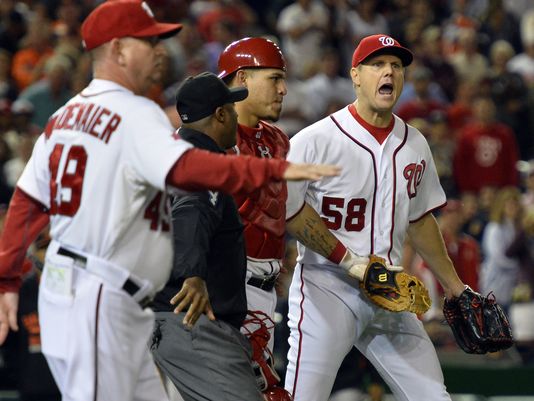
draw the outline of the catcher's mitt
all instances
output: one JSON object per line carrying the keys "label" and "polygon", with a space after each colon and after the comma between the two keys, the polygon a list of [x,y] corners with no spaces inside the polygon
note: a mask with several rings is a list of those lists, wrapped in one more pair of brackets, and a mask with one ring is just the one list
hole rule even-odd
{"label": "catcher's mitt", "polygon": [[445,299],[443,310],[446,319],[450,327],[458,344],[466,353],[483,354],[509,348],[513,345],[513,338],[509,322],[502,308],[496,303],[495,298],[491,292],[486,298],[466,285],[466,288],[459,297],[454,298],[450,300]]}
{"label": "catcher's mitt", "polygon": [[431,302],[429,294],[423,283],[417,278],[401,271],[395,271],[388,268],[385,259],[371,254],[365,273],[363,280],[360,282],[360,286],[372,302],[385,309],[390,311],[397,312],[408,311],[417,314],[423,314],[430,308]]}

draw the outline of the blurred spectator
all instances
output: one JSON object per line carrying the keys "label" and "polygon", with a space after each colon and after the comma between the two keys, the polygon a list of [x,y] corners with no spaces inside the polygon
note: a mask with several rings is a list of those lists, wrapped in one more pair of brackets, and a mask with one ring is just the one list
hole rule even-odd
{"label": "blurred spectator", "polygon": [[223,20],[225,19],[214,22],[211,29],[212,33],[212,41],[205,43],[204,48],[207,55],[207,62],[208,70],[214,73],[218,73],[218,60],[221,53],[228,45],[237,40],[240,39],[239,34],[239,30],[236,24],[231,20]]}
{"label": "blurred spectator", "polygon": [[534,363],[534,265],[534,206],[531,205],[526,211],[515,239],[510,245],[506,252],[506,257],[516,257],[520,262],[519,284],[514,288],[513,299],[514,303],[511,308],[510,319],[513,331],[516,348],[524,364],[530,364]]}
{"label": "blurred spectator", "polygon": [[483,232],[489,220],[489,212],[484,208],[479,206],[479,201],[477,195],[471,192],[465,192],[461,194],[461,197],[463,224],[461,231],[466,234],[474,238],[478,244],[482,244],[482,238]]}
{"label": "blurred spectator", "polygon": [[[442,208],[438,220],[439,225],[442,232],[447,252],[453,263],[460,279],[474,290],[478,291],[479,274],[481,258],[479,244],[475,239],[461,231],[462,226],[464,222],[464,216],[462,212],[462,205],[460,201],[455,199],[449,199],[446,206]],[[432,301],[432,308],[429,315],[424,318],[429,320],[436,317],[441,318],[442,302],[444,295],[443,290],[436,279],[434,278],[426,264],[420,259],[420,264],[416,270],[417,275],[423,278],[425,284],[428,288]]]}
{"label": "blurred spectator", "polygon": [[52,28],[56,37],[62,38],[63,41],[72,43],[81,44],[81,39],[80,30],[81,26],[82,8],[78,0],[60,0],[58,6],[56,14],[57,18],[53,21]]}
{"label": "blurred spectator", "polygon": [[428,133],[427,140],[433,155],[436,168],[442,186],[447,196],[448,197],[455,196],[457,191],[453,175],[453,160],[456,143],[456,139],[454,133],[449,126],[446,113],[441,110],[434,110],[429,115],[427,119],[428,123]]}
{"label": "blurred spectator", "polygon": [[319,0],[296,0],[281,11],[279,16],[277,28],[282,40],[282,50],[291,67],[288,73],[300,79],[308,78],[314,71],[315,66],[320,62],[321,50],[325,42],[328,19],[328,15],[326,7]]}
{"label": "blurred spectator", "polygon": [[526,171],[524,171],[524,191],[522,195],[522,205],[527,209],[534,209],[534,159],[527,162],[528,166],[526,167]]}
{"label": "blurred spectator", "polygon": [[485,56],[478,51],[478,44],[477,31],[472,28],[461,28],[458,38],[458,50],[448,59],[455,69],[458,76],[461,80],[467,80],[477,84],[488,74],[488,62]]}
{"label": "blurred spectator", "polygon": [[0,99],[7,99],[11,102],[15,100],[18,94],[18,91],[15,83],[11,76],[11,57],[10,53],[6,50],[0,48]]}
{"label": "blurred spectator", "polygon": [[506,187],[499,190],[496,195],[495,201],[491,207],[490,220],[484,231],[482,244],[484,255],[479,281],[480,291],[485,295],[492,290],[498,302],[507,310],[512,300],[512,292],[518,282],[519,272],[519,264],[517,259],[506,256],[506,252],[516,235],[522,216],[519,190],[514,187]]}
{"label": "blurred spectator", "polygon": [[494,102],[488,97],[480,97],[475,100],[473,108],[474,114],[474,120],[463,128],[459,133],[458,141],[453,166],[455,181],[459,191],[478,192],[482,187],[487,186],[503,187],[508,185],[517,186],[519,182],[516,166],[518,159],[518,152],[516,140],[513,133],[509,127],[496,121],[496,110]]}
{"label": "blurred spectator", "polygon": [[72,68],[70,60],[66,57],[62,55],[57,55],[47,60],[45,67],[45,77],[41,80],[31,85],[20,94],[19,98],[27,100],[34,106],[35,112],[31,121],[42,129],[44,128],[49,118],[55,111],[66,103],[73,95],[68,85],[70,72]]}
{"label": "blurred spectator", "polygon": [[340,68],[340,57],[338,52],[332,48],[327,48],[322,51],[320,66],[320,71],[316,74],[304,82],[306,104],[309,103],[309,110],[311,114],[307,116],[311,122],[316,121],[325,116],[329,105],[332,103],[346,105],[354,101],[355,96],[353,87],[352,80],[347,77],[345,71],[343,76],[339,76]]}
{"label": "blurred spectator", "polygon": [[475,15],[481,12],[470,9],[469,5],[474,2],[466,0],[451,0],[451,15],[443,23],[443,48],[445,57],[449,57],[458,51],[460,38],[460,35],[463,29],[474,29],[478,28],[478,20]]}
{"label": "blurred spectator", "polygon": [[349,8],[345,15],[347,20],[348,35],[347,37],[352,48],[364,37],[375,34],[388,34],[389,32],[387,22],[384,16],[377,12],[377,0],[348,0]]}
{"label": "blurred spectator", "polygon": [[456,73],[452,65],[447,61],[443,55],[441,32],[440,27],[433,25],[426,28],[421,35],[421,47],[418,56],[422,64],[428,68],[433,72],[435,81],[444,92],[448,103],[452,102],[456,91],[457,81]]}
{"label": "blurred spectator", "polygon": [[344,11],[342,18],[345,29],[342,45],[343,63],[344,67],[350,67],[353,52],[356,44],[364,37],[375,34],[389,34],[389,29],[386,18],[381,14],[377,12],[377,0],[347,0],[348,9]]}
{"label": "blurred spectator", "polygon": [[11,198],[13,192],[13,188],[8,185],[6,179],[4,172],[4,166],[7,161],[11,159],[12,155],[12,151],[8,144],[5,140],[3,136],[0,136],[0,215],[4,212],[3,208],[8,205]]}
{"label": "blurred spectator", "polygon": [[530,10],[532,10],[532,0],[514,0],[512,1],[508,0],[504,2],[504,6],[506,10],[514,15],[517,20],[521,20],[522,16],[526,14]]}
{"label": "blurred spectator", "polygon": [[213,0],[209,6],[197,16],[197,27],[204,41],[208,43],[214,40],[213,32],[213,28],[216,23],[220,21],[231,21],[235,26],[239,36],[243,34],[249,34],[257,19],[257,17],[252,9],[244,1],[238,0]]}
{"label": "blurred spectator", "polygon": [[511,72],[516,72],[521,75],[530,88],[534,88],[534,9],[532,9],[527,13],[525,14],[521,20],[521,38],[524,48],[524,52],[517,55],[510,60],[508,67]]}
{"label": "blurred spectator", "polygon": [[516,52],[520,51],[522,47],[519,30],[519,20],[511,13],[506,10],[502,0],[492,0],[489,4],[487,11],[479,30],[480,40],[480,45],[482,53],[488,56],[492,43],[498,40],[504,40],[511,44],[513,48]]}
{"label": "blurred spectator", "polygon": [[9,3],[14,4],[14,2],[6,1],[0,1],[0,48],[8,51],[12,55],[16,53],[19,49],[19,42],[24,36],[26,32],[26,22],[22,14],[14,9],[9,7]]}
{"label": "blurred spectator", "polygon": [[284,97],[281,115],[275,125],[290,137],[291,137],[306,126],[315,121],[319,118],[319,113],[316,113],[312,106],[312,101],[318,96],[314,93],[314,98],[310,98],[309,92],[307,90],[306,85],[309,81],[302,81],[291,75],[287,75],[286,82],[287,93]]}
{"label": "blurred spectator", "polygon": [[[207,64],[208,55],[204,47],[204,43],[196,26],[191,20],[185,20],[181,22],[183,26],[179,35],[176,35],[164,41],[165,46],[171,59],[170,65],[172,70],[170,73],[175,81],[180,82],[190,75],[188,71],[188,63],[194,59],[198,60],[203,58]],[[173,92],[171,97],[174,108],[174,101],[175,93]]]}
{"label": "blurred spectator", "polygon": [[34,107],[28,100],[22,99],[18,99],[11,105],[11,116],[12,122],[11,129],[5,136],[16,135],[22,135],[27,134],[34,138],[36,138],[42,131],[38,126],[32,123],[32,117],[34,113]]}
{"label": "blurred spectator", "polygon": [[517,140],[521,159],[526,160],[534,156],[534,137],[532,134],[532,125],[531,112],[528,105],[528,89],[524,81],[520,75],[514,72],[510,72],[508,68],[508,62],[515,54],[511,45],[507,42],[503,40],[498,40],[491,45],[490,52],[490,56],[491,64],[489,76],[486,78],[483,86],[487,86],[486,92],[490,94],[495,102],[497,107],[497,119],[501,122],[509,126],[513,131]]}
{"label": "blurred spectator", "polygon": [[479,244],[474,238],[462,232],[461,229],[464,222],[461,201],[454,199],[450,199],[439,217],[439,222],[444,238],[448,253],[452,260],[460,279],[476,291],[478,291],[479,272],[481,259]]}
{"label": "blurred spectator", "polygon": [[452,129],[456,132],[465,126],[469,122],[471,121],[473,114],[473,103],[478,91],[478,87],[475,83],[468,81],[459,81],[456,92],[456,95],[453,103],[448,107],[447,112],[449,124]]}
{"label": "blurred spectator", "polygon": [[11,127],[11,103],[8,99],[4,98],[0,98],[0,136],[3,136]]}
{"label": "blurred spectator", "polygon": [[406,121],[416,118],[420,118],[427,119],[431,112],[438,110],[444,110],[445,106],[442,102],[432,97],[430,91],[430,86],[433,81],[433,75],[431,70],[423,66],[416,66],[410,73],[411,81],[413,85],[413,98],[400,101],[396,113],[399,117]]}
{"label": "blurred spectator", "polygon": [[391,11],[387,14],[387,19],[390,37],[391,36],[395,38],[402,44],[405,44],[404,31],[404,27],[406,22],[410,16],[410,6],[411,0],[392,0],[390,5]]}
{"label": "blurred spectator", "polygon": [[418,52],[419,40],[423,32],[427,27],[436,23],[434,12],[430,0],[412,0],[409,2],[410,12],[408,17],[404,22],[403,31],[403,44],[414,50],[417,55]]}
{"label": "blurred spectator", "polygon": [[24,134],[19,136],[13,151],[15,156],[6,162],[3,167],[7,185],[11,188],[14,189],[17,182],[32,153],[35,138],[27,134]]}
{"label": "blurred spectator", "polygon": [[507,65],[509,61],[515,54],[515,50],[509,42],[505,40],[498,40],[493,42],[492,42],[489,48],[489,54],[490,66],[488,75],[492,78],[497,77],[508,72]]}
{"label": "blurred spectator", "polygon": [[22,40],[22,48],[14,54],[12,62],[12,74],[19,90],[21,91],[37,80],[41,78],[43,66],[46,61],[53,53],[53,49],[51,41],[51,33],[49,21],[43,20],[41,21],[35,21],[29,25],[27,34]]}

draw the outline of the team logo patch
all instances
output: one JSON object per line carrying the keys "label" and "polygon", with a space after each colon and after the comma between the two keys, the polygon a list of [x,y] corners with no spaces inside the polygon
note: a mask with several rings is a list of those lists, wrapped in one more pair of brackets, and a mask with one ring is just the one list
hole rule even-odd
{"label": "team logo patch", "polygon": [[388,36],[382,36],[378,38],[378,39],[384,47],[385,46],[393,46],[395,43],[394,39]]}
{"label": "team logo patch", "polygon": [[412,163],[408,165],[404,168],[403,175],[407,182],[407,191],[409,198],[414,198],[417,194],[417,189],[421,182],[426,168],[426,163],[424,159],[419,163]]}
{"label": "team logo patch", "polygon": [[154,18],[154,15],[151,9],[147,3],[142,1],[141,6],[146,13],[152,18]]}

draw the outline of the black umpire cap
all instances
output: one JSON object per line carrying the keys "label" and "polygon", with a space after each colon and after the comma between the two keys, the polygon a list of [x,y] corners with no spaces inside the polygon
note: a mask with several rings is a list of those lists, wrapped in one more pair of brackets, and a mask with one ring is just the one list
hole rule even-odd
{"label": "black umpire cap", "polygon": [[230,88],[219,78],[214,74],[210,72],[204,72],[192,77],[188,77],[180,86],[177,91],[176,98],[176,107],[181,119],[185,123],[191,123],[204,118],[214,113],[217,108],[229,103],[234,103],[245,99],[248,95],[248,89],[244,87]]}

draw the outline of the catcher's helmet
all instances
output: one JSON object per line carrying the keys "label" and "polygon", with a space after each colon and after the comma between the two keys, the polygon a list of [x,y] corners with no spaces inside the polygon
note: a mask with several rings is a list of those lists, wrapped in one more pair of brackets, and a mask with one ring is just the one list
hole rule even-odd
{"label": "catcher's helmet", "polygon": [[263,391],[264,398],[268,401],[293,401],[293,399],[289,392],[284,389],[285,388],[277,387],[272,387],[264,392]]}
{"label": "catcher's helmet", "polygon": [[259,37],[250,37],[238,40],[227,46],[221,54],[218,61],[219,77],[223,78],[233,73],[242,68],[274,68],[286,71],[286,63],[282,53],[277,44],[267,39]]}

